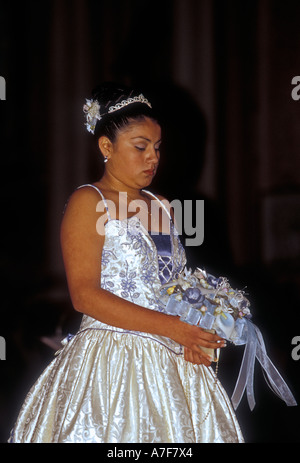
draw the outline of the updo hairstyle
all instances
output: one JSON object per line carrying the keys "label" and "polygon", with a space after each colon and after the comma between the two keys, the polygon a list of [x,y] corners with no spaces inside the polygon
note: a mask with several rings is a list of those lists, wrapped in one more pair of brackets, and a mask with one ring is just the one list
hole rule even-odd
{"label": "updo hairstyle", "polygon": [[109,108],[125,100],[139,96],[142,93],[138,90],[112,83],[105,83],[95,88],[92,93],[92,99],[97,100],[100,106],[100,111],[101,119],[97,121],[95,128],[94,135],[97,140],[102,136],[106,136],[113,143],[115,142],[119,131],[134,122],[141,122],[145,120],[145,118],[149,118],[155,122],[159,123],[157,116],[155,114],[154,110],[144,103],[139,102],[131,103],[111,113],[108,113]]}

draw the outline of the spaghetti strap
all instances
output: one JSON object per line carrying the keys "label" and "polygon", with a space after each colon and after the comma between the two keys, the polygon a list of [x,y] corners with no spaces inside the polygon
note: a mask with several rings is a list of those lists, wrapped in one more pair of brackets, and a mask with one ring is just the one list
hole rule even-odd
{"label": "spaghetti strap", "polygon": [[[79,189],[85,187],[90,187],[95,189],[100,195],[104,203],[106,210],[108,218],[108,220],[112,220],[111,219],[108,208],[107,202],[103,194],[99,188],[92,184],[84,184],[76,188]],[[148,194],[158,201],[164,209],[168,216],[171,221],[172,221],[172,217],[171,217],[170,213],[163,202],[155,195],[151,192],[143,189],[142,191]]]}
{"label": "spaghetti strap", "polygon": [[78,187],[76,188],[79,189],[85,187],[90,187],[95,189],[100,195],[102,199],[105,206],[106,212],[107,212],[108,220],[111,220],[110,214],[108,208],[107,202],[103,194],[99,188],[92,184],[85,184]]}
{"label": "spaghetti strap", "polygon": [[147,190],[145,190],[143,189],[142,191],[150,195],[160,203],[166,212],[169,217],[171,221],[173,221],[169,211],[168,210],[163,202],[164,201],[162,201],[155,195],[151,192]]}

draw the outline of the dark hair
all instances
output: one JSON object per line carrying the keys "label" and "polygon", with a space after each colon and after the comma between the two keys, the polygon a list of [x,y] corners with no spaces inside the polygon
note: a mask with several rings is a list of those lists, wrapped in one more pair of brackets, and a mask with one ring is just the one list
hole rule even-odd
{"label": "dark hair", "polygon": [[[94,89],[92,93],[92,99],[97,100],[100,106],[100,111],[101,119],[97,121],[94,133],[97,140],[102,136],[106,136],[113,142],[117,139],[118,132],[130,124],[137,121],[143,121],[145,118],[149,118],[158,123],[159,123],[158,119],[153,108],[150,108],[147,104],[139,102],[132,103],[111,113],[107,113],[109,108],[124,100],[138,96],[143,92],[128,87],[113,83],[105,83]],[[145,94],[143,95],[147,98]]]}

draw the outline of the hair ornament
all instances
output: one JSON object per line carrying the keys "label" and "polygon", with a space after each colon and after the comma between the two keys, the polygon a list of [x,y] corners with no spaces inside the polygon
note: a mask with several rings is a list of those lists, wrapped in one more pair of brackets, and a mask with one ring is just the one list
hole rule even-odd
{"label": "hair ornament", "polygon": [[92,100],[86,99],[86,103],[83,107],[83,110],[86,115],[86,121],[85,125],[86,125],[88,131],[94,134],[95,129],[97,121],[101,119],[100,110],[100,106],[97,100]]}
{"label": "hair ornament", "polygon": [[86,99],[86,103],[83,107],[83,111],[86,115],[86,121],[85,125],[88,131],[94,134],[95,129],[97,121],[101,119],[105,115],[119,110],[131,104],[136,103],[142,103],[148,105],[151,109],[152,107],[151,103],[145,98],[143,94],[134,97],[130,97],[125,99],[118,103],[109,107],[107,112],[103,112],[100,116],[100,106],[99,102],[95,99],[96,100],[90,99]]}

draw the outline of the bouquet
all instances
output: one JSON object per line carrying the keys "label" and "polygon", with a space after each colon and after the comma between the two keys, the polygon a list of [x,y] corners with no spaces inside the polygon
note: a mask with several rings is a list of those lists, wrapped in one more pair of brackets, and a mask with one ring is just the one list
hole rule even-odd
{"label": "bouquet", "polygon": [[[267,355],[263,338],[261,332],[251,319],[250,302],[246,297],[244,291],[233,289],[226,277],[217,278],[198,267],[193,273],[185,268],[178,278],[162,286],[159,299],[163,311],[168,314],[179,317],[184,322],[199,326],[211,332],[215,332],[221,337],[231,342],[235,345],[246,345],[239,374],[232,397],[232,402],[236,410],[246,388],[250,409],[254,409],[255,403],[253,385],[255,358],[257,358],[266,375],[267,383],[276,394],[290,406],[298,405],[291,392],[281,376]],[[211,350],[200,347],[208,353],[213,361],[218,361],[218,355]]]}

